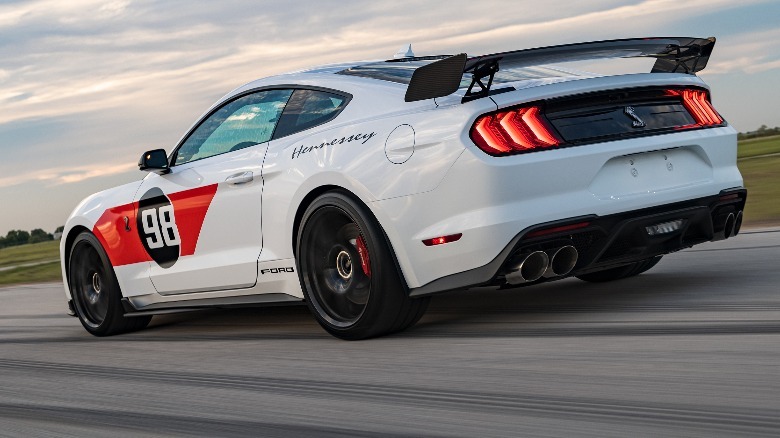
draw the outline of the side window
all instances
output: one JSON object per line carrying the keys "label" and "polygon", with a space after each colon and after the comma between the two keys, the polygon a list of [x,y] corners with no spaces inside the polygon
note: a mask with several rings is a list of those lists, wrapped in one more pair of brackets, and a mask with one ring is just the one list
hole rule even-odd
{"label": "side window", "polygon": [[174,165],[178,165],[193,161],[252,146],[270,140],[278,120],[285,106],[294,90],[270,90],[250,94],[232,101],[215,111],[197,127],[177,150]]}
{"label": "side window", "polygon": [[299,89],[294,91],[274,133],[274,138],[280,138],[327,122],[335,118],[348,102],[347,96],[322,91]]}

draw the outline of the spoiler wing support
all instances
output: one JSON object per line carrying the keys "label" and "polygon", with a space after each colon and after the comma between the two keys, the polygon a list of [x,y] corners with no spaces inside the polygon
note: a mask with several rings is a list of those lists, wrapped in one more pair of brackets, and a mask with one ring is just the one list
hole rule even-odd
{"label": "spoiler wing support", "polygon": [[[475,65],[473,68],[472,79],[466,93],[463,98],[463,102],[470,100],[478,99],[489,95],[495,73],[499,71],[499,60]],[[480,89],[477,92],[473,91],[475,85],[478,85]],[[488,81],[486,85],[481,81],[488,77]]]}

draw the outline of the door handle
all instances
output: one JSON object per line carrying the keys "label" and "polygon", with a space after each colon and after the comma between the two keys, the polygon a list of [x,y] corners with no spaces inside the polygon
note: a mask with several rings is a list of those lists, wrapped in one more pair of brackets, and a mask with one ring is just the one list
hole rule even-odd
{"label": "door handle", "polygon": [[227,177],[225,181],[230,184],[237,185],[248,183],[253,181],[253,171],[247,171],[241,172]]}

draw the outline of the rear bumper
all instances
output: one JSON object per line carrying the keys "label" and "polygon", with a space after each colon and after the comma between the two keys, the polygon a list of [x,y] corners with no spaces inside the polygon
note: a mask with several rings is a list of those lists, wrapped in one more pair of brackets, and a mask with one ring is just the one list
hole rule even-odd
{"label": "rear bumper", "polygon": [[[576,275],[608,269],[676,251],[709,241],[725,239],[739,232],[734,227],[733,218],[744,209],[747,191],[742,187],[722,191],[716,195],[659,206],[604,216],[592,215],[575,217],[531,226],[518,233],[504,249],[489,263],[477,268],[440,278],[421,287],[410,289],[410,296],[424,296],[455,289],[480,286],[505,284],[504,275],[509,269],[508,265],[520,255],[538,251],[546,251],[568,245],[574,246],[580,255],[574,268],[568,275]],[[681,221],[681,226],[676,231],[650,236],[645,228],[670,221]],[[559,279],[564,277],[543,278],[525,284],[529,285]]]}

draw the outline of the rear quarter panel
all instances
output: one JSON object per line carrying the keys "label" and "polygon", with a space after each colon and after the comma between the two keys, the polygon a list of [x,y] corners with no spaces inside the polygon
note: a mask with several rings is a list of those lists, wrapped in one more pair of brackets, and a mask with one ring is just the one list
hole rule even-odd
{"label": "rear quarter panel", "polygon": [[[434,190],[464,150],[462,139],[463,126],[470,125],[476,115],[497,109],[495,104],[487,98],[463,105],[437,106],[433,100],[405,104],[402,94],[396,92],[386,94],[347,89],[354,94],[352,101],[330,126],[309,130],[271,142],[263,168],[264,189],[263,210],[264,246],[260,261],[293,258],[295,218],[306,196],[322,187],[333,186],[348,190],[369,207],[382,225],[395,251],[405,277],[414,276],[400,235],[386,212],[379,209],[375,202],[384,199],[401,198]],[[413,128],[414,136],[410,139],[411,155],[401,163],[391,161],[386,150],[388,138],[395,129],[404,125]]]}

